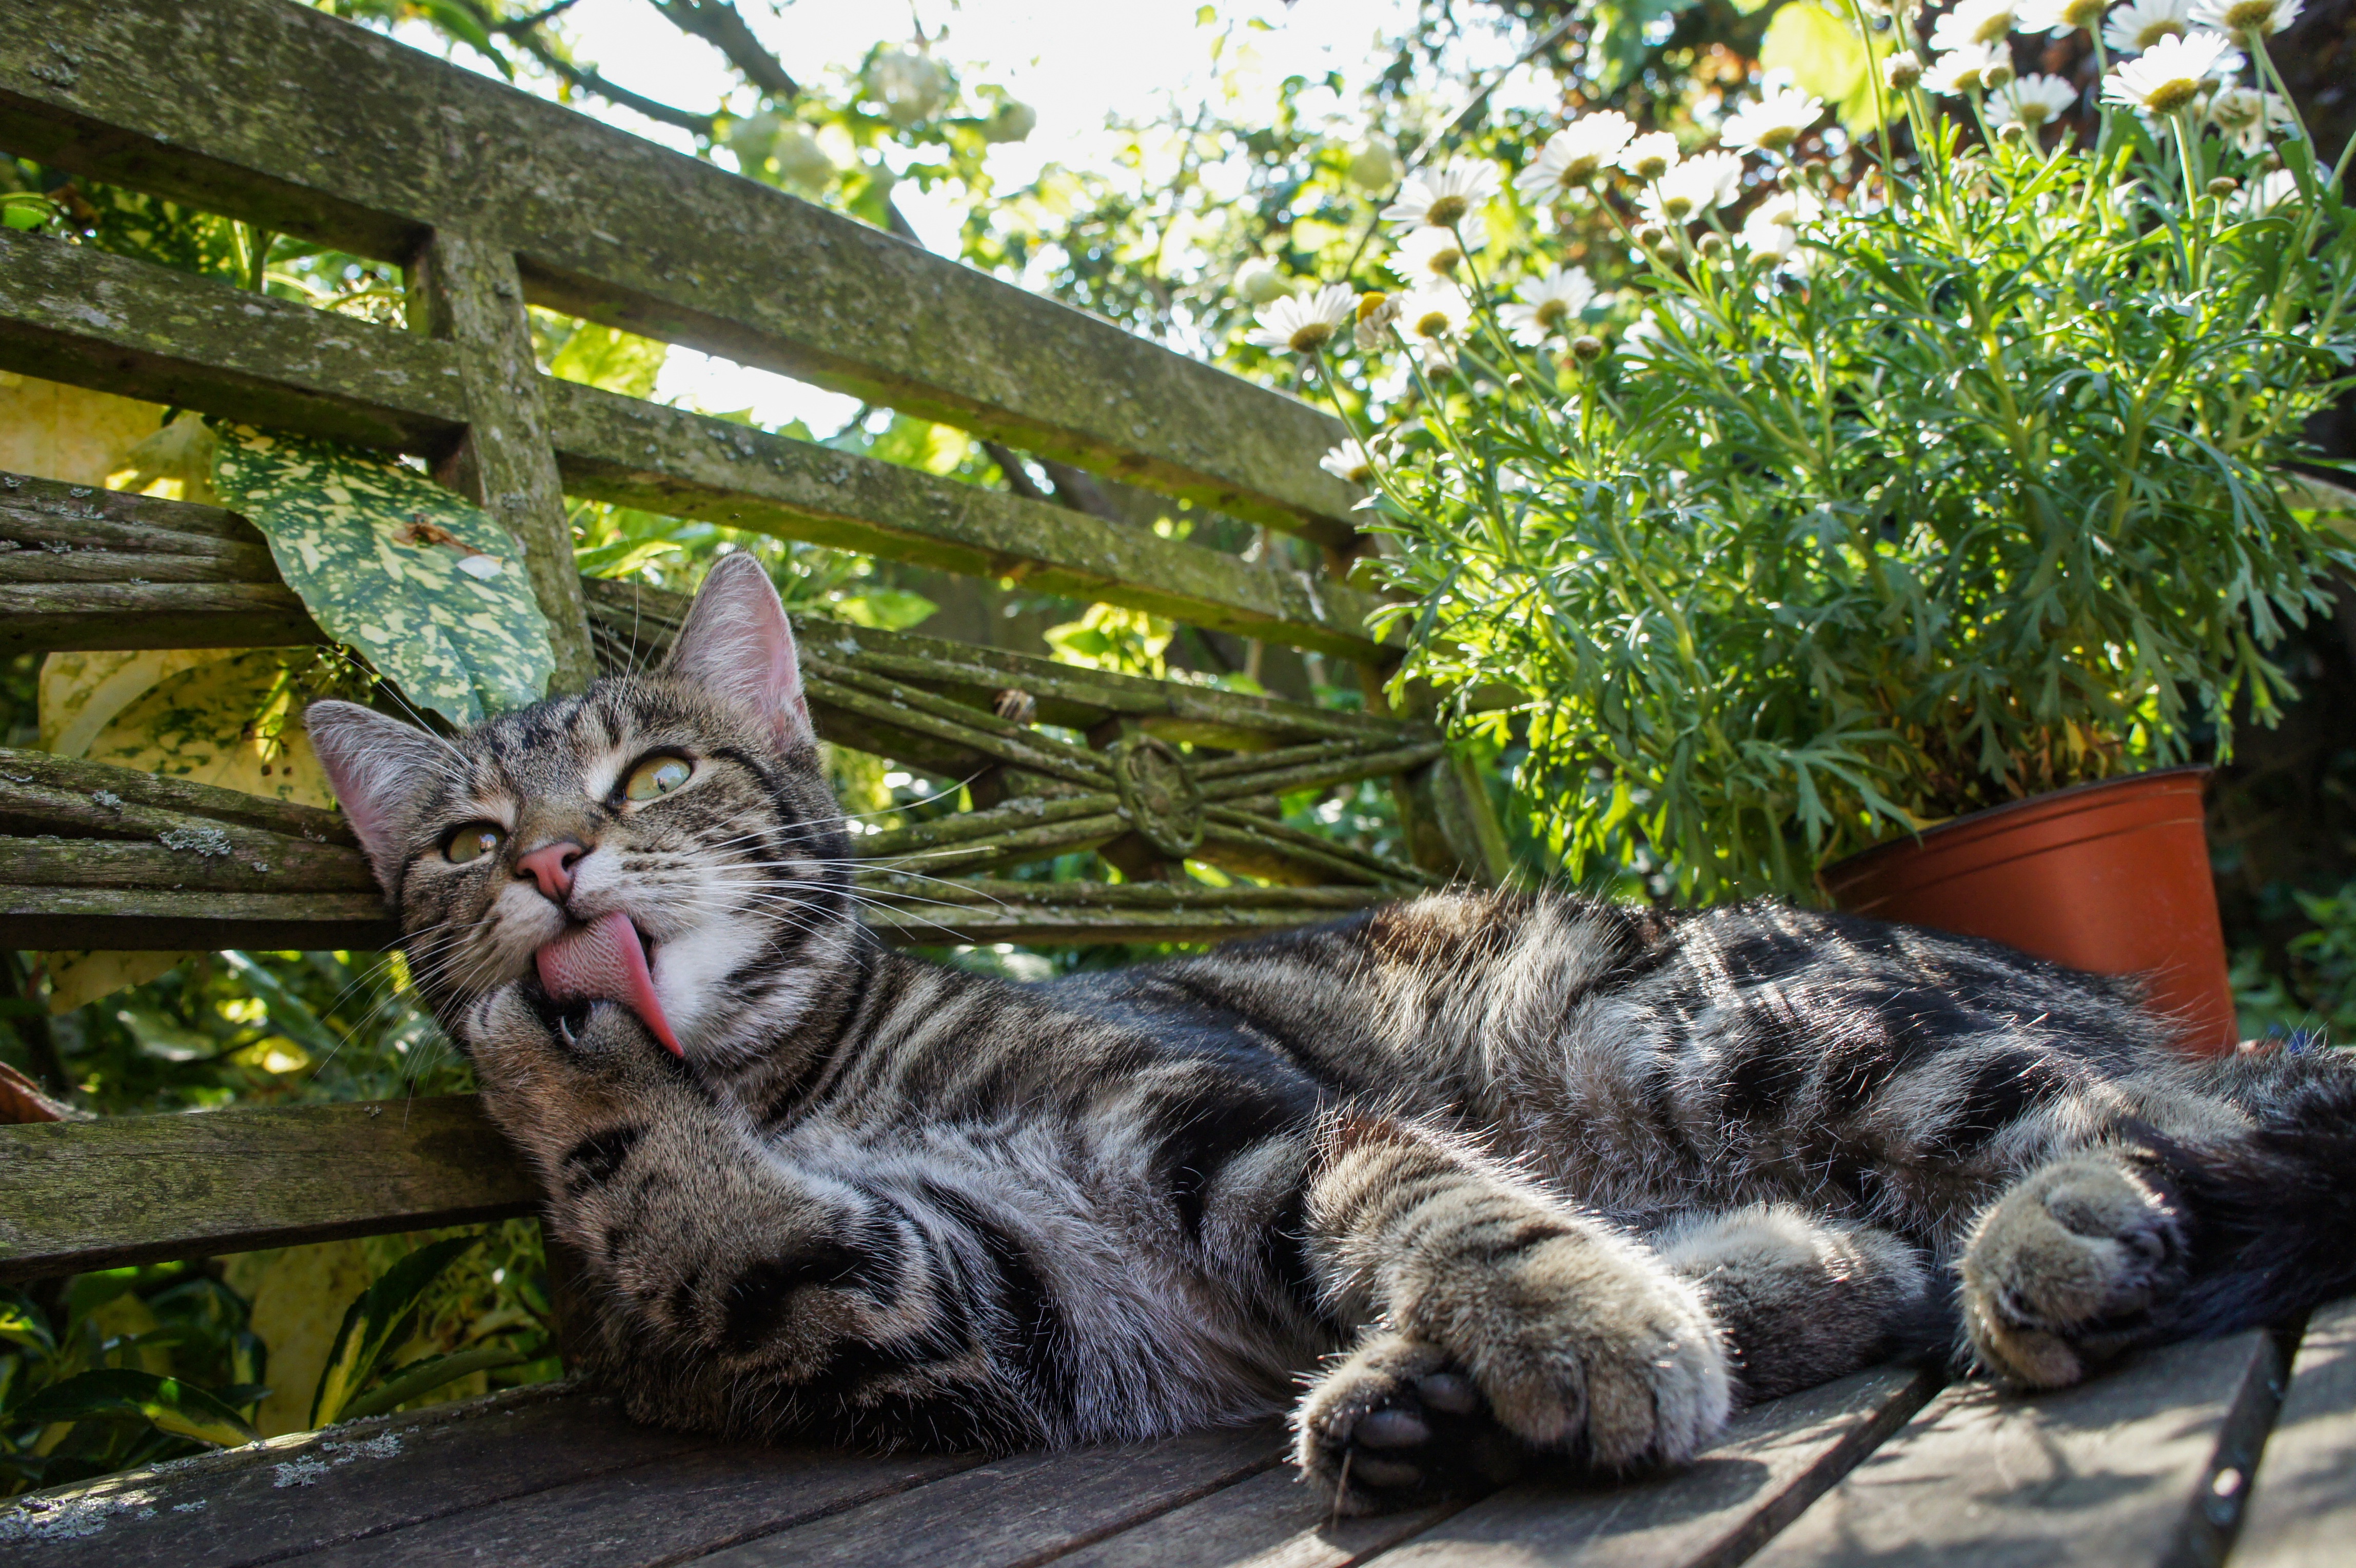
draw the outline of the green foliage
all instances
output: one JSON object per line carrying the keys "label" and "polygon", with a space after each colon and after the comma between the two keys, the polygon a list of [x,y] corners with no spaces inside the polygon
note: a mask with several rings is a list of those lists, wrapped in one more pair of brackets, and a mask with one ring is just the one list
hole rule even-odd
{"label": "green foliage", "polygon": [[510,1348],[492,1347],[424,1357],[398,1367],[384,1366],[388,1353],[412,1335],[420,1305],[446,1268],[481,1240],[470,1235],[437,1240],[405,1255],[385,1271],[348,1309],[314,1394],[309,1423],[315,1428],[390,1409],[476,1370],[511,1365],[524,1359]]}
{"label": "green foliage", "polygon": [[412,469],[333,441],[229,424],[221,428],[214,470],[215,489],[264,533],[284,580],[329,636],[359,650],[413,703],[461,725],[540,700],[553,667],[547,629],[513,538],[489,515]]}
{"label": "green foliage", "polygon": [[2311,925],[2286,943],[2286,963],[2279,973],[2271,970],[2258,950],[2245,950],[2235,954],[2233,975],[2245,1035],[2294,1036],[2319,1032],[2338,1045],[2356,1044],[2356,881],[2327,895],[2294,892],[2297,906]]}
{"label": "green foliage", "polygon": [[[1736,231],[1710,200],[1623,240],[1642,263],[1611,317],[1627,327],[1618,356],[1562,354],[1568,337],[1604,328],[1601,306],[1513,341],[1507,278],[1472,263],[1471,326],[1423,343],[1408,413],[1376,444],[1384,523],[1401,542],[1392,581],[1417,596],[1413,670],[1450,690],[1462,725],[1527,740],[1523,783],[1576,871],[1615,871],[1656,857],[1686,897],[1810,889],[1816,862],[1946,816],[2137,765],[2181,760],[2208,736],[2227,754],[2235,700],[2267,723],[2287,686],[2263,650],[2326,601],[2322,575],[2349,553],[2276,489],[2306,417],[2346,388],[2356,352],[2356,224],[2301,140],[2281,145],[2290,174],[2198,131],[2158,143],[2116,113],[2096,150],[2019,140],[1970,149],[1917,93],[1906,104],[1924,155],[1911,169],[1881,167],[1859,149],[1842,174],[1771,152],[1748,169],[1752,215]],[[1588,197],[1615,223],[1622,199],[1665,200],[1667,186]],[[1508,711],[1476,712],[1502,678],[1523,694]],[[2216,177],[2245,182],[2229,200],[2209,191]],[[1534,282],[1548,257],[1514,256]]]}
{"label": "green foliage", "polygon": [[245,1299],[196,1265],[175,1263],[104,1271],[36,1288],[37,1296],[0,1289],[0,1492],[61,1483],[251,1439],[251,1408],[264,1396],[265,1348],[249,1330]]}

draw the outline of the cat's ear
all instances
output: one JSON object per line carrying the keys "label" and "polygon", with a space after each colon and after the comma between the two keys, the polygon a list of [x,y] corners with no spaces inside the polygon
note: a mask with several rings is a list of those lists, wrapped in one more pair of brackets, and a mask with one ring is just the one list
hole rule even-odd
{"label": "cat's ear", "polygon": [[780,598],[761,564],[749,554],[734,553],[722,557],[708,573],[660,671],[759,714],[771,727],[780,750],[793,749],[816,739],[798,669],[796,642]]}
{"label": "cat's ear", "polygon": [[309,739],[333,788],[342,812],[360,841],[382,886],[389,890],[399,886],[399,874],[408,848],[400,827],[412,803],[450,775],[451,749],[448,743],[421,729],[353,703],[323,699],[309,705],[304,718]]}

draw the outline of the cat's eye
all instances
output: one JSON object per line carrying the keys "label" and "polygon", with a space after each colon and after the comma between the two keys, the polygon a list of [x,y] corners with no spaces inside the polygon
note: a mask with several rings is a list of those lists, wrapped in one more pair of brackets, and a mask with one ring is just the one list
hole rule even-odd
{"label": "cat's eye", "polygon": [[444,844],[444,858],[452,864],[465,865],[498,852],[505,841],[505,832],[497,826],[484,822],[465,824],[455,831]]}
{"label": "cat's eye", "polygon": [[686,759],[674,756],[659,756],[645,759],[629,774],[623,791],[626,800],[640,802],[651,800],[671,793],[684,785],[691,776],[692,767]]}

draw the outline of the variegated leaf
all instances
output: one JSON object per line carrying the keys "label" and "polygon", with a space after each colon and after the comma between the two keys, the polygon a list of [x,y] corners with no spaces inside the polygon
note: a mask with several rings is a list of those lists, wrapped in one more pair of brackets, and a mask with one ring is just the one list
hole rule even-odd
{"label": "variegated leaf", "polygon": [[225,504],[246,514],[267,537],[284,578],[328,635],[359,650],[412,702],[463,725],[541,698],[553,666],[547,626],[532,595],[518,544],[490,516],[425,478],[376,454],[306,436],[221,425],[213,481]]}

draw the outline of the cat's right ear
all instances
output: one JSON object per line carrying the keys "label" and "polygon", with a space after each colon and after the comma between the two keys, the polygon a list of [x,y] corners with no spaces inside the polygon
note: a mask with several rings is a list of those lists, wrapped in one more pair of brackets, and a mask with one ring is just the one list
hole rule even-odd
{"label": "cat's right ear", "polygon": [[381,886],[389,891],[399,886],[399,875],[408,849],[400,828],[409,808],[434,786],[450,777],[449,744],[419,728],[349,702],[324,700],[311,703],[304,715],[309,739],[332,786],[343,813],[361,843]]}
{"label": "cat's right ear", "polygon": [[795,639],[780,598],[760,562],[747,553],[723,555],[709,571],[660,670],[759,716],[768,725],[781,752],[812,743],[816,737],[803,690]]}

